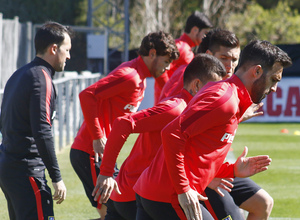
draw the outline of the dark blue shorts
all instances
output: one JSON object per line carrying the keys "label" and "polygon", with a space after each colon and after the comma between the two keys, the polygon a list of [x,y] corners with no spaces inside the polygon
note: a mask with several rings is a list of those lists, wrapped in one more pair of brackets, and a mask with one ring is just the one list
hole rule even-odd
{"label": "dark blue shorts", "polygon": [[[179,205],[179,204],[175,206],[170,203],[166,203],[153,201],[146,199],[136,194],[137,209],[136,220],[178,220],[182,219],[178,216],[184,216],[184,212]],[[206,220],[213,220],[213,218],[204,206],[200,204],[203,219]]]}
{"label": "dark blue shorts", "polygon": [[218,219],[230,219],[235,220],[244,219],[239,208],[240,205],[251,197],[262,188],[249,178],[240,178],[236,177],[233,182],[234,186],[230,193],[224,190],[221,191],[225,194],[224,198],[219,195],[213,190],[209,188],[206,188],[205,193],[209,200],[203,203],[213,216]]}
{"label": "dark blue shorts", "polygon": [[124,202],[116,202],[110,199],[109,199],[107,203],[106,202],[107,209],[107,213],[105,217],[105,220],[135,220],[136,218],[137,207],[136,206],[136,201]]}

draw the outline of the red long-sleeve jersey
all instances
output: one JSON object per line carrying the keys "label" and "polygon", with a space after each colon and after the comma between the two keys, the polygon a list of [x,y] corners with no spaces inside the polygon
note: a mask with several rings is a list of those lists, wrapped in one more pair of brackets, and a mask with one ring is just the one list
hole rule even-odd
{"label": "red long-sleeve jersey", "polygon": [[194,54],[192,50],[192,48],[196,46],[196,45],[189,36],[185,33],[181,35],[181,37],[175,40],[176,45],[179,51],[180,55],[178,59],[173,61],[170,65],[170,69],[168,70],[158,78],[157,78],[155,82],[154,93],[154,104],[158,103],[161,91],[165,84],[173,74],[176,70],[176,69],[182,65],[189,64],[192,60],[194,58]]}
{"label": "red long-sleeve jersey", "polygon": [[141,57],[139,57],[131,61],[122,64],[105,77],[101,79],[81,92],[79,95],[81,106],[84,117],[84,121],[78,132],[73,144],[72,148],[80,150],[94,155],[92,144],[92,141],[104,137],[108,137],[114,120],[118,117],[124,115],[125,113],[136,112],[144,96],[144,92],[146,87],[146,77],[151,77],[150,72]]}
{"label": "red long-sleeve jersey", "polygon": [[120,195],[114,192],[112,194],[110,198],[115,201],[120,202],[135,201],[135,193],[132,188],[142,172],[149,166],[161,144],[160,132],[167,124],[179,115],[185,108],[188,102],[191,100],[192,96],[189,92],[182,88],[182,91],[177,95],[151,108],[147,109],[121,117],[117,118],[113,124],[113,127],[106,144],[103,158],[100,169],[100,175],[112,176],[114,171],[114,166],[118,155],[122,147],[128,136],[132,133],[141,133],[138,137],[132,149],[130,154],[121,166],[120,171],[116,179],[120,190],[122,194]]}
{"label": "red long-sleeve jersey", "polygon": [[170,78],[163,88],[161,92],[160,97],[158,101],[159,102],[163,100],[168,97],[171,97],[179,93],[183,87],[184,85],[183,80],[184,72],[188,64],[184,65],[181,65],[174,73]]}
{"label": "red long-sleeve jersey", "polygon": [[191,188],[202,193],[209,183],[215,177],[233,177],[233,165],[227,163],[223,164],[232,142],[241,117],[246,110],[252,103],[250,96],[245,87],[236,75],[225,81],[209,83],[192,99],[182,114],[166,126],[162,131],[162,140],[163,148],[159,150],[157,155],[151,164],[141,175],[133,189],[141,196],[147,199],[156,201],[172,203],[174,202],[178,203],[177,195],[186,192]]}

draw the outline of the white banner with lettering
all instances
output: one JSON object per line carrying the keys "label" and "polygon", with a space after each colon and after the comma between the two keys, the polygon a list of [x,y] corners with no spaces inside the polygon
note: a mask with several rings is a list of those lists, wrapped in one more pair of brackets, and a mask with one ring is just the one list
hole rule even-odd
{"label": "white banner with lettering", "polygon": [[264,104],[262,108],[264,113],[264,115],[253,118],[247,121],[250,122],[300,122],[300,77],[288,77],[283,79],[278,83],[277,92],[275,93],[271,93],[263,100]]}

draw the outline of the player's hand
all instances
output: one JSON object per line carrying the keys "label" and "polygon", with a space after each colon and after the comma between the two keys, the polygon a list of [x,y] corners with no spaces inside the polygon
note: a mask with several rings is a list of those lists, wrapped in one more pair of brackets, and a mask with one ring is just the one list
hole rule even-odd
{"label": "player's hand", "polygon": [[61,204],[66,198],[66,194],[67,190],[63,181],[62,179],[61,181],[60,181],[56,183],[52,182],[53,187],[55,191],[53,196],[53,200],[59,200],[55,203],[57,204]]}
{"label": "player's hand", "polygon": [[200,206],[199,200],[203,200],[201,201],[207,200],[207,197],[204,197],[197,192],[197,191],[191,189],[185,193],[179,194],[178,195],[178,199],[181,206],[187,218],[187,220],[202,220],[202,214]]}
{"label": "player's hand", "polygon": [[121,193],[119,190],[117,182],[111,177],[107,176],[104,176],[99,174],[97,179],[96,184],[92,193],[92,196],[94,196],[94,201],[98,201],[99,197],[101,196],[100,200],[99,201],[100,204],[105,203],[106,203],[110,196],[112,192],[112,190],[115,190],[118,194],[122,194]]}
{"label": "player's hand", "polygon": [[261,103],[257,104],[253,103],[245,112],[242,117],[242,121],[245,121],[251,118],[258,116],[263,115],[263,111],[258,111],[263,105],[262,101]]}
{"label": "player's hand", "polygon": [[95,153],[95,161],[96,163],[100,160],[98,158],[100,155],[101,160],[102,159],[105,146],[105,145],[107,141],[106,137],[102,137],[102,138],[94,140],[93,141],[93,149]]}
{"label": "player's hand", "polygon": [[208,187],[211,189],[215,190],[220,196],[224,197],[224,193],[219,189],[221,188],[227,191],[227,192],[231,192],[231,188],[233,188],[233,184],[230,182],[233,182],[234,179],[232,178],[215,178],[209,183]]}
{"label": "player's hand", "polygon": [[268,155],[264,155],[251,157],[246,157],[246,156],[248,152],[248,148],[245,146],[243,153],[240,155],[234,165],[234,175],[237,177],[242,177],[240,178],[248,177],[260,172],[267,170],[269,165],[270,165],[272,160],[270,159]]}

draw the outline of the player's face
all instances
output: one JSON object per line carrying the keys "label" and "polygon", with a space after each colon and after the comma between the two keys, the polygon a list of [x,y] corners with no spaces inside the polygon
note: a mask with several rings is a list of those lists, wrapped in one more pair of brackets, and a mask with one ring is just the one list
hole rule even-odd
{"label": "player's face", "polygon": [[234,71],[238,64],[240,53],[240,49],[239,47],[233,48],[228,47],[220,46],[219,51],[216,52],[212,55],[214,56],[220,60],[223,64],[226,70],[227,74],[223,79],[225,79],[231,77],[234,72]]}
{"label": "player's face", "polygon": [[196,46],[200,45],[202,41],[202,40],[206,35],[209,31],[210,29],[208,28],[204,28],[206,29],[202,29],[201,32],[198,28],[198,33],[196,34],[194,44],[195,42]]}
{"label": "player's face", "polygon": [[57,48],[56,59],[55,65],[54,67],[55,71],[59,72],[64,70],[66,63],[66,61],[70,59],[71,41],[70,37],[69,35],[65,33],[65,38],[61,45]]}
{"label": "player's face", "polygon": [[267,72],[266,74],[262,74],[262,76],[254,82],[251,91],[251,97],[253,102],[255,103],[259,103],[264,99],[266,95],[270,94],[272,92],[276,92],[278,83],[281,80],[282,76],[283,67],[278,63],[275,63],[272,69]]}
{"label": "player's face", "polygon": [[168,55],[164,55],[166,56],[156,56],[153,61],[152,64],[151,69],[150,71],[153,77],[156,78],[160,76],[167,70],[169,70],[170,66],[170,64],[172,61]]}

